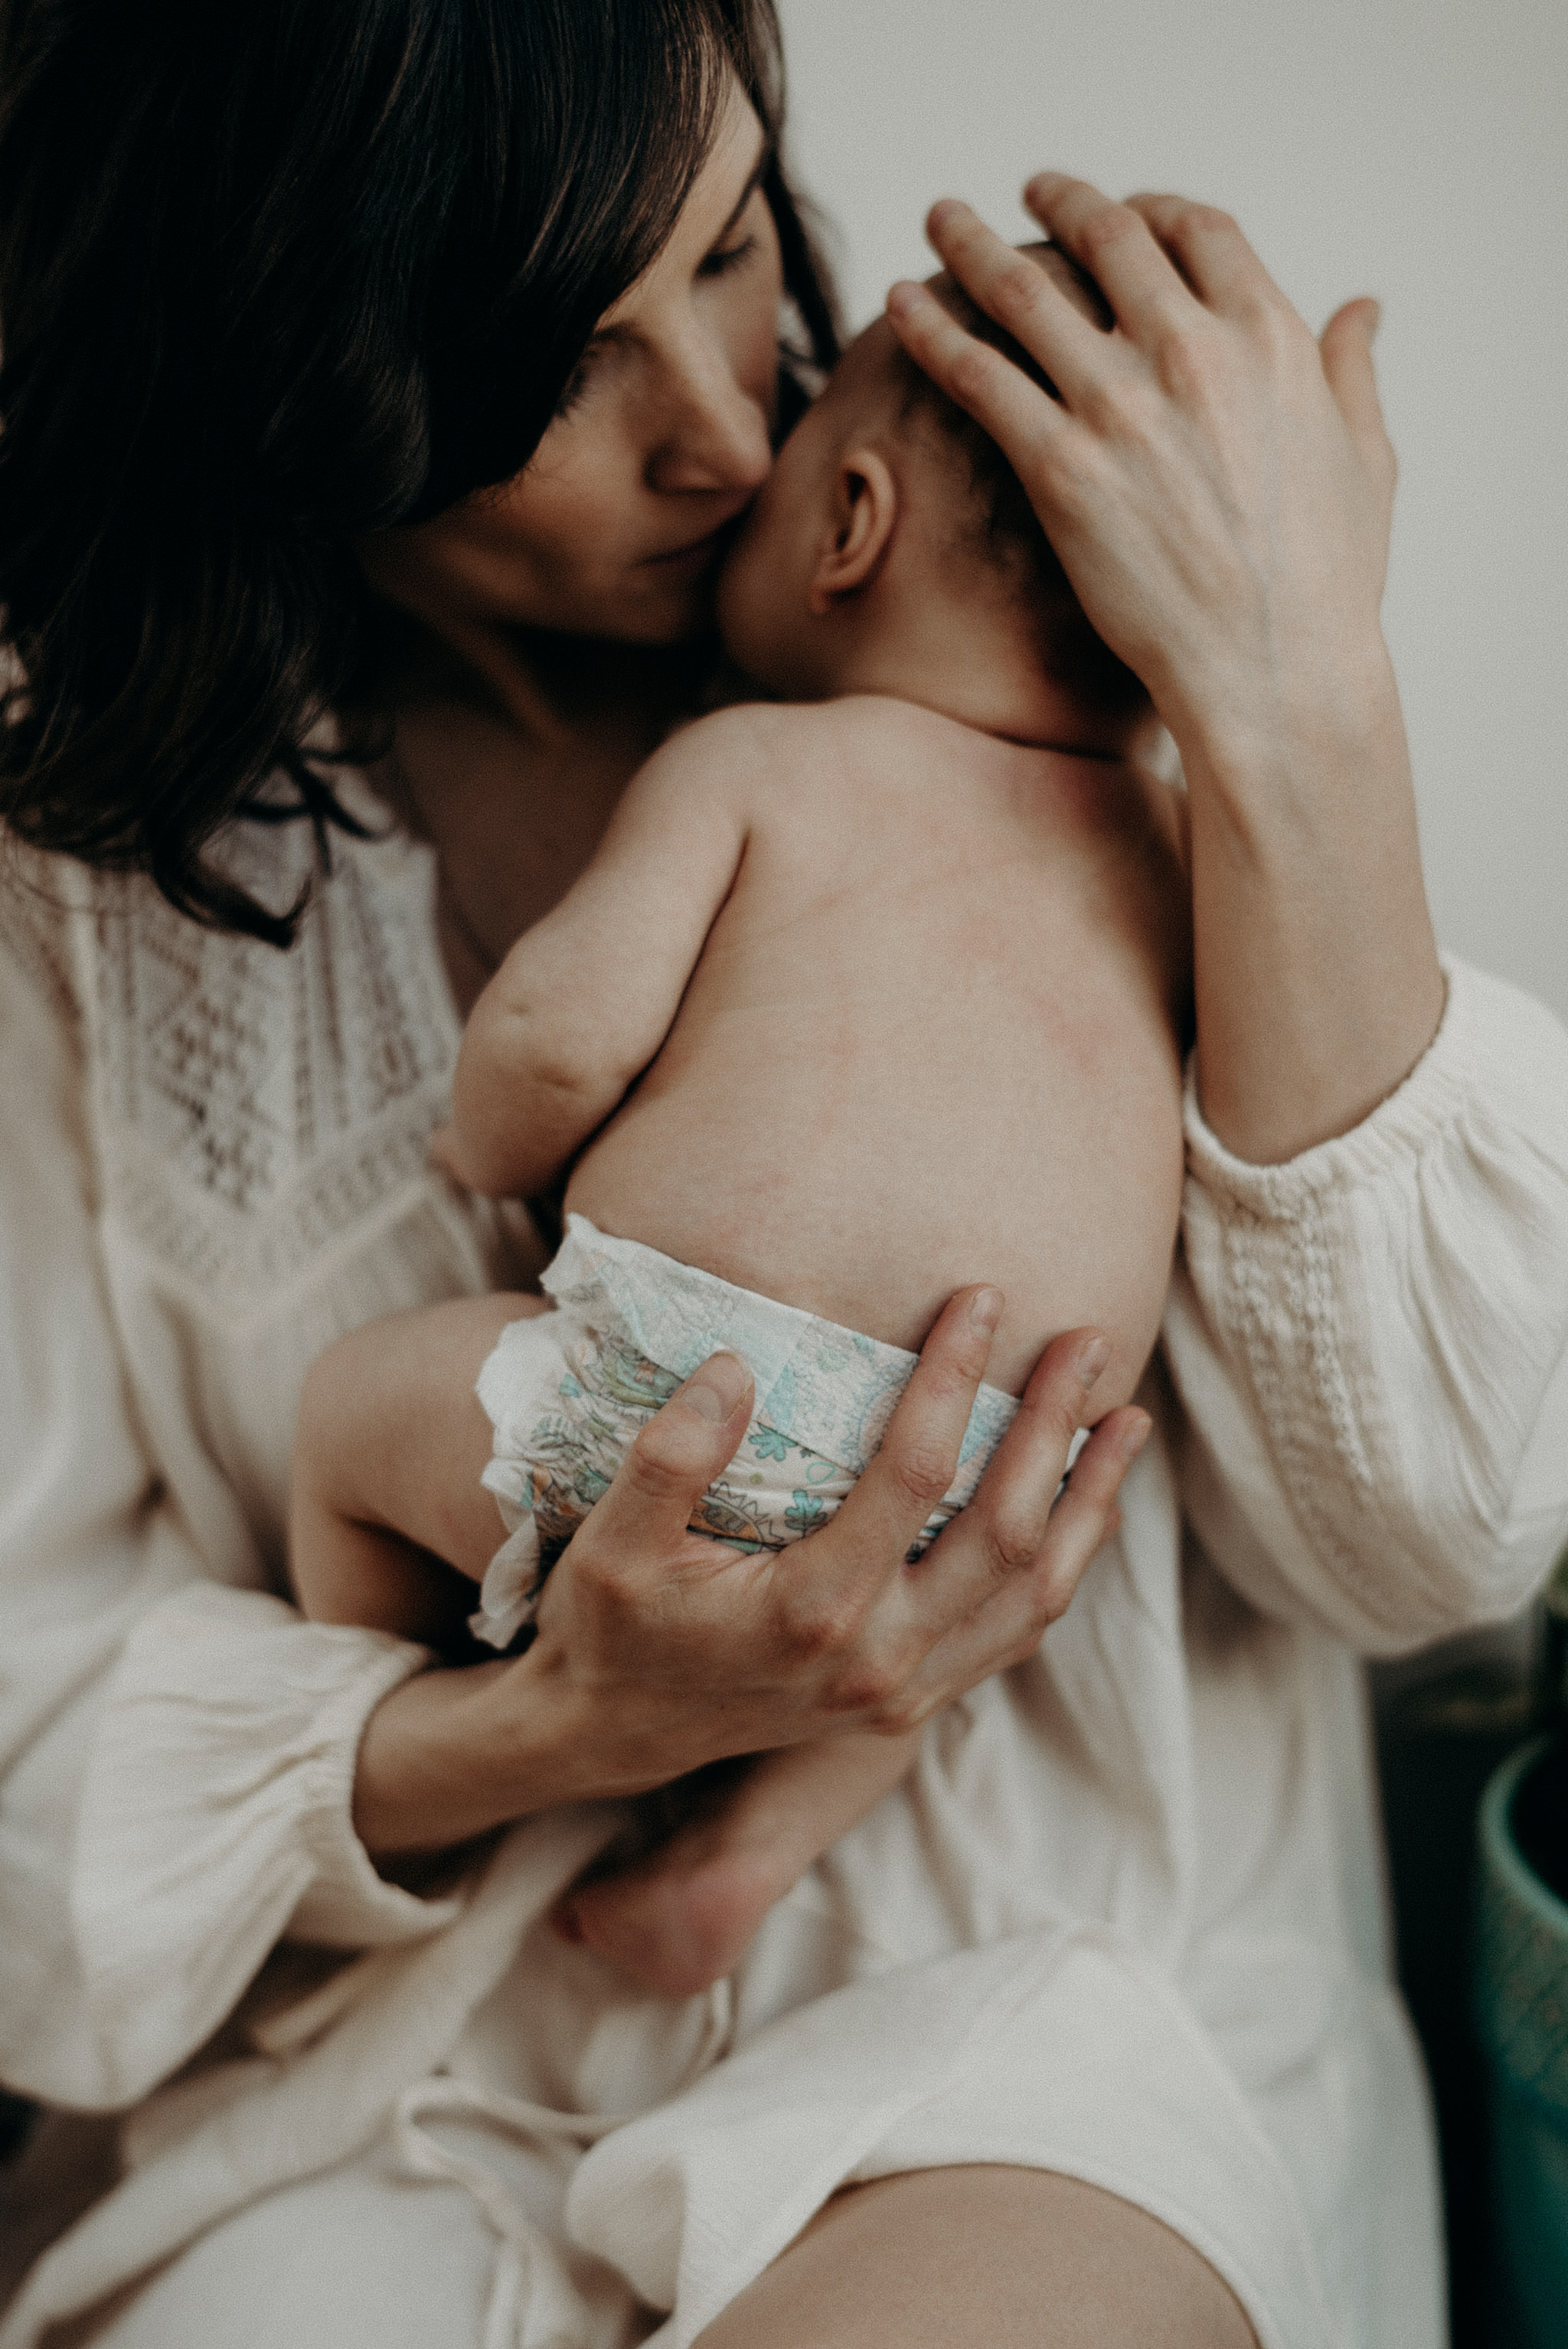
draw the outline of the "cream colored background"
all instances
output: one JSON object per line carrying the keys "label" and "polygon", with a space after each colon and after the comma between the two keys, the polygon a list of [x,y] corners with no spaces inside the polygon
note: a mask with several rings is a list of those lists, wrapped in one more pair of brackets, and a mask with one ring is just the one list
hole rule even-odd
{"label": "cream colored background", "polygon": [[931,268],[918,224],[937,193],[964,193],[1004,233],[1026,233],[1016,192],[1026,172],[1046,163],[1079,171],[1112,191],[1175,186],[1233,210],[1281,284],[1316,327],[1342,297],[1370,290],[1385,303],[1377,355],[1387,411],[1403,466],[1386,616],[1412,734],[1429,884],[1440,936],[1459,952],[1531,988],[1568,1018],[1568,0],[780,0],[791,86],[795,169],[837,224],[842,283],[855,324],[873,315],[892,277]]}

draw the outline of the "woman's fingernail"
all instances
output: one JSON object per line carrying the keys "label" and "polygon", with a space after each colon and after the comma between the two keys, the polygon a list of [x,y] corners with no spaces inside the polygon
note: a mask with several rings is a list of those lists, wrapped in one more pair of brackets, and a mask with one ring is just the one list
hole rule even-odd
{"label": "woman's fingernail", "polygon": [[1000,1319],[1005,1300],[1003,1293],[995,1288],[986,1287],[977,1290],[971,1299],[970,1316],[974,1328],[987,1335],[994,1331]]}
{"label": "woman's fingernail", "polygon": [[1110,1349],[1109,1340],[1101,1335],[1089,1340],[1080,1351],[1075,1367],[1081,1384],[1086,1392],[1092,1389],[1109,1360]]}
{"label": "woman's fingernail", "polygon": [[886,308],[889,315],[896,318],[907,316],[917,307],[921,298],[921,289],[912,281],[900,281],[891,287],[886,298]]}
{"label": "woman's fingernail", "polygon": [[1149,1415],[1140,1412],[1134,1421],[1126,1427],[1120,1439],[1119,1449],[1123,1457],[1130,1462],[1140,1452],[1150,1434],[1152,1423]]}
{"label": "woman's fingernail", "polygon": [[696,1414],[715,1424],[727,1420],[741,1401],[750,1382],[750,1375],[742,1361],[732,1352],[722,1350],[715,1353],[692,1375],[680,1391],[681,1399]]}
{"label": "woman's fingernail", "polygon": [[928,226],[934,232],[939,233],[965,211],[966,207],[958,199],[942,199],[933,205],[928,213]]}

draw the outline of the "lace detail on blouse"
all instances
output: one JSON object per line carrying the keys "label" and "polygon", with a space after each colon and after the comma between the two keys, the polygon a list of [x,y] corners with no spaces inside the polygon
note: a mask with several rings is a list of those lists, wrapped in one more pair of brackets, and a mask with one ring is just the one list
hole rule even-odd
{"label": "lace detail on blouse", "polygon": [[[428,1137],[446,1103],[459,1031],[433,938],[433,861],[428,850],[392,832],[363,789],[352,794],[378,833],[368,842],[334,834],[330,877],[318,877],[292,950],[204,929],[167,905],[147,878],[89,874],[62,859],[28,859],[14,898],[24,956],[88,1032],[103,1212],[164,1268],[200,1288],[223,1291],[229,1311],[300,1278],[341,1238],[425,1180]],[[227,871],[270,903],[287,904],[315,870],[315,840],[305,823],[235,827],[221,850]]]}

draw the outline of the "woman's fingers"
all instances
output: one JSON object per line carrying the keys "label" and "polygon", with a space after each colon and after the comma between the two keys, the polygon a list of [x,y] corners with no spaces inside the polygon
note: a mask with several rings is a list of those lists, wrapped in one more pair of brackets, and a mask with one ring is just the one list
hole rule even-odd
{"label": "woman's fingers", "polygon": [[[887,298],[887,315],[905,351],[941,390],[995,440],[1016,464],[1031,447],[1048,446],[1072,430],[1067,413],[1005,356],[972,336],[925,287],[908,281],[893,285]],[[1042,358],[1040,364],[1051,374],[1053,365]]]}
{"label": "woman's fingers", "polygon": [[1147,1440],[1152,1423],[1145,1412],[1125,1405],[1102,1419],[1073,1468],[1067,1487],[1055,1501],[1032,1556],[996,1581],[977,1610],[934,1642],[908,1690],[894,1726],[913,1725],[988,1674],[1025,1660],[1068,1606],[1091,1560],[1120,1524],[1118,1493],[1129,1468]]}
{"label": "woman's fingers", "polygon": [[1148,1413],[1130,1404],[1112,1413],[1100,1422],[1073,1468],[1066,1488],[1056,1502],[1045,1538],[1026,1577],[1030,1588],[1024,1598],[1024,1637],[1031,1643],[1066,1610],[1091,1558],[1119,1523],[1117,1497],[1127,1471],[1145,1444],[1152,1424]]}
{"label": "woman's fingers", "polygon": [[966,203],[949,199],[934,205],[927,218],[927,237],[949,272],[980,308],[1018,341],[1059,388],[1068,406],[1088,373],[1105,368],[1111,349],[1104,330],[1089,319],[1033,257],[1009,244],[986,225]]}
{"label": "woman's fingers", "polygon": [[1109,1357],[1109,1344],[1100,1331],[1081,1330],[1062,1334],[1047,1347],[1028,1381],[1015,1418],[971,1502],[914,1569],[913,1590],[917,1613],[929,1630],[943,1629],[984,1605],[995,1587],[1035,1568],[1041,1554],[1073,1441],[1089,1413],[1089,1399]]}
{"label": "woman's fingers", "polygon": [[1088,182],[1048,171],[1032,178],[1025,191],[1025,204],[1046,230],[1097,282],[1125,332],[1140,344],[1191,316],[1194,296],[1138,210],[1110,199]]}
{"label": "woman's fingers", "polygon": [[1175,194],[1149,192],[1128,197],[1124,208],[1138,214],[1199,300],[1214,311],[1236,313],[1259,305],[1284,305],[1284,299],[1234,219],[1223,211]]}
{"label": "woman's fingers", "polygon": [[659,1570],[672,1550],[686,1541],[689,1520],[704,1490],[732,1459],[748,1423],[754,1383],[748,1366],[734,1353],[723,1350],[699,1367],[641,1430],[610,1486],[598,1502],[572,1543],[573,1570],[578,1579],[599,1573],[622,1581],[649,1568]]}
{"label": "woman's fingers", "polygon": [[1372,297],[1363,296],[1341,306],[1324,327],[1319,345],[1326,377],[1346,424],[1364,460],[1387,475],[1391,487],[1396,468],[1394,452],[1387,432],[1377,384],[1372,346],[1381,316],[1379,305]]}
{"label": "woman's fingers", "polygon": [[[889,1423],[882,1445],[837,1514],[839,1534],[852,1537],[851,1561],[833,1578],[839,1600],[851,1598],[858,1584],[866,1597],[895,1576],[905,1554],[954,1481],[965,1432],[1005,1300],[999,1289],[983,1285],[958,1291],[942,1312],[925,1340],[914,1372]],[[822,1535],[811,1547],[821,1557]]]}

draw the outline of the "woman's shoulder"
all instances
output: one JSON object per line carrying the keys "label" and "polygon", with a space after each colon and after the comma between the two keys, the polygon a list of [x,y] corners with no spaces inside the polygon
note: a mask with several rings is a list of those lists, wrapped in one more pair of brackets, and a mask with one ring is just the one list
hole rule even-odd
{"label": "woman's shoulder", "polygon": [[26,990],[66,1040],[80,1068],[87,1130],[110,1190],[134,1171],[136,1191],[179,1196],[194,1216],[262,1217],[285,1195],[332,1194],[331,1222],[363,1206],[369,1189],[422,1167],[428,1137],[448,1088],[459,1030],[436,946],[429,854],[400,831],[356,777],[341,796],[360,833],[333,826],[318,836],[307,820],[235,823],[211,851],[229,876],[272,905],[289,906],[308,885],[308,900],[291,949],[202,926],[167,903],[149,876],[93,872],[73,860],[9,843],[4,863],[5,987]]}
{"label": "woman's shoulder", "polygon": [[80,1026],[82,1009],[77,942],[90,895],[91,876],[72,860],[39,851],[20,842],[0,825],[0,1002],[14,1003],[20,994],[38,999],[55,1023],[75,1039]]}

